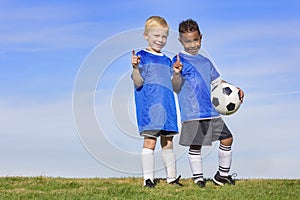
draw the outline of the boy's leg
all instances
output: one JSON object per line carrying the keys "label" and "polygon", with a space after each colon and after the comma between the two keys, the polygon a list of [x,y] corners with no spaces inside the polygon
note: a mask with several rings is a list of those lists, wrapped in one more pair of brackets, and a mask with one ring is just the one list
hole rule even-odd
{"label": "boy's leg", "polygon": [[204,187],[203,171],[202,164],[201,150],[201,146],[199,145],[191,145],[188,153],[188,157],[189,161],[193,176],[193,179],[195,183],[201,183],[201,185],[199,184],[201,187]]}
{"label": "boy's leg", "polygon": [[230,184],[233,185],[236,184],[229,173],[231,167],[232,155],[231,146],[233,142],[233,137],[230,130],[229,129],[225,123],[222,118],[216,118],[211,120],[211,124],[213,132],[214,140],[216,139],[220,141],[219,150],[218,148],[219,167],[217,172],[213,178],[213,182],[218,185]]}
{"label": "boy's leg", "polygon": [[[156,138],[154,137],[149,137],[145,136],[144,139],[144,143],[142,151],[142,164],[144,180],[144,184],[146,187],[146,182],[149,178],[153,184],[154,182],[154,151],[156,144]],[[154,183],[153,186],[151,187],[154,187]],[[151,182],[150,184],[152,185]]]}
{"label": "boy's leg", "polygon": [[228,175],[231,166],[232,156],[231,146],[233,141],[233,138],[231,137],[226,139],[220,140],[220,144],[218,152],[219,162],[219,169],[215,176],[213,178],[213,182],[218,185],[230,184],[233,185],[235,184],[235,181],[233,180],[231,175]]}
{"label": "boy's leg", "polygon": [[173,144],[172,139],[173,141],[173,136],[169,137],[161,136],[162,157],[162,160],[166,170],[167,174],[167,182],[170,183],[176,180],[176,156],[173,150]]}
{"label": "boy's leg", "polygon": [[228,174],[230,170],[232,159],[232,154],[231,147],[233,140],[233,139],[231,136],[230,138],[224,139],[220,141],[219,150],[218,149],[219,167],[219,172],[221,176],[228,176]]}

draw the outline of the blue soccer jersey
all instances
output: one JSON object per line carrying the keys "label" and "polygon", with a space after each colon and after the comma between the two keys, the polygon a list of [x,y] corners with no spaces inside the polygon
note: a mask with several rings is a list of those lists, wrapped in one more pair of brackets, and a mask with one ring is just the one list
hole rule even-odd
{"label": "blue soccer jersey", "polygon": [[178,132],[176,110],[175,102],[171,79],[172,74],[171,61],[168,57],[162,54],[156,54],[145,50],[141,50],[136,55],[141,57],[139,67],[140,73],[144,81],[142,86],[135,89],[134,95],[135,93],[136,112],[138,127],[140,133],[147,130],[163,130],[167,131]]}
{"label": "blue soccer jersey", "polygon": [[[211,83],[215,80],[220,77],[220,75],[209,59],[199,54],[197,55],[192,55],[184,53],[179,53],[180,61],[183,65],[181,73],[183,78],[183,84],[179,93],[178,94],[178,99],[181,115],[181,122],[194,120],[209,119],[214,118],[220,116],[213,106],[211,100]],[[173,64],[177,59],[176,55],[173,59]]]}

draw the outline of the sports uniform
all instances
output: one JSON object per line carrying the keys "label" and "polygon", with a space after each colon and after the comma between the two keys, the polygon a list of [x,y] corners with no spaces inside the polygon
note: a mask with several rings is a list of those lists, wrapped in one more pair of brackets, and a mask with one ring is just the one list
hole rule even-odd
{"label": "sports uniform", "polygon": [[175,101],[172,86],[171,80],[172,72],[171,65],[171,61],[168,57],[161,53],[155,53],[145,50],[141,50],[136,54],[142,58],[139,65],[140,74],[143,79],[143,84],[140,88],[135,88],[134,95],[135,95],[136,111],[137,121],[138,125],[139,133],[144,136],[150,136],[157,137],[161,135],[173,135],[178,133],[176,110]]}
{"label": "sports uniform", "polygon": [[[211,102],[211,84],[215,85],[220,82],[220,75],[209,59],[199,54],[197,55],[191,55],[183,51],[184,52],[179,53],[180,61],[183,65],[181,73],[183,81],[180,91],[178,93],[178,100],[180,109],[182,125],[181,135],[179,143],[184,146],[197,145],[211,145],[211,142],[232,137],[230,131],[214,107]],[[177,59],[177,55],[173,59],[173,64]]]}

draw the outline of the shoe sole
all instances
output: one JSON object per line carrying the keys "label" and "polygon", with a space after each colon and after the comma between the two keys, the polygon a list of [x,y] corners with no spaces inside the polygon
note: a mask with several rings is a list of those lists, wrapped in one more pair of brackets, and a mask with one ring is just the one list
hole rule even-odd
{"label": "shoe sole", "polygon": [[224,183],[218,181],[214,178],[213,177],[213,181],[216,185],[223,186],[224,186]]}

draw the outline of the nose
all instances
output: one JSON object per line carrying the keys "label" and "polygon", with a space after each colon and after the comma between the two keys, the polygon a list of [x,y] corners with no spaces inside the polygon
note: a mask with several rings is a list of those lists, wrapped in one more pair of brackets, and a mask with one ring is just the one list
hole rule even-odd
{"label": "nose", "polygon": [[163,41],[163,37],[158,37],[158,40],[161,44]]}
{"label": "nose", "polygon": [[190,44],[191,49],[192,48],[195,48],[199,46],[201,43],[198,42],[200,41],[192,41]]}
{"label": "nose", "polygon": [[195,44],[197,44],[194,40],[192,43],[191,41],[190,48],[194,48],[198,45]]}

